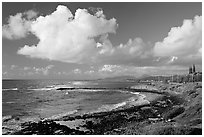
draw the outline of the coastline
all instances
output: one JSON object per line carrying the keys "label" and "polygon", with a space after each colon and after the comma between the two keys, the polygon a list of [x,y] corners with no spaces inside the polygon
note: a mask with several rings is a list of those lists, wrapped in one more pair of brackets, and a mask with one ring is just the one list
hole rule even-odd
{"label": "coastline", "polygon": [[[23,135],[24,134],[48,134],[52,135],[57,134],[61,135],[70,134],[83,135],[90,134],[94,135],[109,134],[113,135],[114,134],[143,134],[141,135],[148,134],[152,135],[157,134],[202,134],[202,114],[197,112],[202,112],[202,102],[201,97],[202,87],[202,83],[190,83],[179,85],[164,84],[160,83],[156,83],[153,87],[158,90],[148,90],[150,89],[141,90],[135,87],[131,89],[132,92],[140,90],[140,97],[137,101],[133,101],[127,105],[109,111],[92,113],[82,115],[64,116],[58,118],[52,119],[46,119],[36,122],[26,122],[22,124],[21,128],[17,131],[9,134]],[[195,113],[189,112],[192,108],[196,109]],[[44,130],[41,129],[43,126]]]}

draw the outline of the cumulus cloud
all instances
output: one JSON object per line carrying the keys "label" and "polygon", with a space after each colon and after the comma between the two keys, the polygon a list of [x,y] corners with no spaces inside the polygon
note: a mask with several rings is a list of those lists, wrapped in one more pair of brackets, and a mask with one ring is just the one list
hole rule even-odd
{"label": "cumulus cloud", "polygon": [[174,56],[170,57],[170,59],[167,63],[169,64],[174,62],[179,58],[177,57]]}
{"label": "cumulus cloud", "polygon": [[117,65],[106,65],[108,64],[104,65],[98,69],[98,73],[103,77],[118,76],[123,76],[128,75],[132,76],[139,77],[145,74],[154,75],[166,75],[179,74],[183,74],[187,72],[188,72],[188,68],[181,66],[170,66],[166,65],[162,66],[135,66]]}
{"label": "cumulus cloud", "polygon": [[73,72],[76,74],[81,74],[83,72],[81,70],[77,68],[78,69],[74,69]]}
{"label": "cumulus cloud", "polygon": [[93,70],[87,70],[89,71],[85,71],[84,74],[92,74],[96,72]]}
{"label": "cumulus cloud", "polygon": [[97,62],[112,64],[121,64],[126,65],[130,64],[141,65],[146,65],[150,63],[150,66],[152,63],[154,58],[155,58],[152,53],[153,45],[149,43],[144,42],[142,38],[137,37],[134,39],[130,39],[124,44],[121,43],[120,45],[116,46],[111,46],[113,45],[109,42],[103,43],[98,45],[99,49],[101,47],[105,47],[107,48],[102,48],[102,50],[100,50],[104,52],[99,52],[99,54],[97,54],[96,60],[95,62],[99,63]]}
{"label": "cumulus cloud", "polygon": [[7,75],[9,73],[6,71],[2,73],[4,74],[2,75]]}
{"label": "cumulus cloud", "polygon": [[32,69],[30,67],[26,67],[26,66],[22,69],[26,71]]}
{"label": "cumulus cloud", "polygon": [[2,35],[4,38],[11,39],[17,39],[26,37],[30,30],[30,27],[33,19],[36,17],[38,13],[32,10],[28,10],[30,11],[27,11],[23,13],[17,13],[16,15],[12,16],[10,16],[8,20],[8,24],[4,25],[3,24],[2,31]]}
{"label": "cumulus cloud", "polygon": [[25,16],[25,18],[29,19],[27,20],[35,19],[37,16],[38,14],[39,13],[33,10],[29,10],[23,13]]}
{"label": "cumulus cloud", "polygon": [[[184,64],[186,65],[194,63],[201,63],[202,51],[202,16],[197,16],[192,20],[184,20],[181,27],[173,27],[169,32],[167,37],[162,41],[153,44],[146,42],[141,38],[137,37],[133,39],[129,39],[125,44],[121,43],[120,45],[112,45],[108,35],[116,33],[118,25],[115,18],[107,19],[101,8],[77,9],[74,14],[65,6],[59,5],[54,12],[49,15],[37,17],[37,13],[31,10],[23,13],[19,13],[14,16],[9,17],[8,24],[3,26],[3,36],[12,39],[24,37],[29,33],[34,34],[39,40],[38,45],[26,45],[18,50],[17,53],[23,55],[33,58],[47,59],[71,63],[84,63],[111,64],[112,66],[104,65],[100,72],[113,72],[120,69],[119,65],[148,66],[175,65]],[[90,70],[90,74],[96,72]],[[76,70],[74,73],[80,72]]]}
{"label": "cumulus cloud", "polygon": [[11,65],[10,69],[12,70],[17,68],[19,66],[15,65]]}
{"label": "cumulus cloud", "polygon": [[103,67],[99,69],[99,72],[109,72],[118,71],[121,67],[117,65],[103,65]]}
{"label": "cumulus cloud", "polygon": [[49,65],[43,68],[42,66],[42,68],[34,67],[33,68],[34,72],[37,74],[39,74],[48,75],[50,71],[54,66],[55,65]]}
{"label": "cumulus cloud", "polygon": [[184,57],[189,59],[190,58],[198,57],[201,58],[202,54],[202,16],[195,16],[193,20],[185,20],[183,21],[183,25],[180,27],[173,27],[168,34],[168,35],[162,42],[158,42],[155,44],[154,51],[155,56],[160,56],[162,57],[171,56],[177,57],[183,58]]}
{"label": "cumulus cloud", "polygon": [[82,62],[86,60],[91,61],[94,56],[99,50],[97,47],[97,43],[94,38],[96,37],[100,37],[101,35],[105,35],[109,33],[115,33],[117,26],[116,19],[113,18],[108,21],[103,14],[103,10],[100,10],[93,15],[92,15],[85,9],[77,9],[74,16],[69,9],[65,6],[59,5],[56,10],[52,14],[45,16],[41,16],[36,19],[36,21],[33,21],[31,27],[31,32],[38,37],[40,41],[37,45],[32,45],[30,46],[26,45],[18,50],[18,54],[20,54],[35,58],[39,58],[67,62],[78,63]]}

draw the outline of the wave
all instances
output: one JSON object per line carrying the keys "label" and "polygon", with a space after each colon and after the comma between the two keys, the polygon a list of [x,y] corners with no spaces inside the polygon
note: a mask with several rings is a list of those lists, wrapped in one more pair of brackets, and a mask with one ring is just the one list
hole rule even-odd
{"label": "wave", "polygon": [[44,118],[46,120],[56,120],[70,115],[76,114],[78,111],[79,110],[72,110],[74,111],[70,111],[63,113],[51,116],[52,117]]}
{"label": "wave", "polygon": [[12,119],[13,117],[11,115],[7,115],[2,117],[2,122],[6,122]]}
{"label": "wave", "polygon": [[132,94],[135,94],[139,96],[135,96],[131,97],[124,101],[120,103],[108,105],[103,105],[95,111],[90,112],[92,113],[105,112],[112,111],[120,109],[128,108],[129,107],[142,105],[151,103],[149,101],[145,99],[146,96],[137,92],[132,92]]}
{"label": "wave", "polygon": [[126,90],[115,90],[120,92],[123,93],[128,93],[138,95],[141,93],[139,92],[133,92]]}
{"label": "wave", "polygon": [[121,107],[126,105],[128,103],[125,101],[117,104],[109,105],[103,105],[99,108],[97,109],[99,110],[94,111],[94,113],[97,112],[104,112],[111,111],[115,109],[117,109]]}
{"label": "wave", "polygon": [[140,92],[129,92],[129,93],[137,95],[141,95]]}
{"label": "wave", "polygon": [[28,90],[39,91],[43,90],[42,91],[50,90],[54,90],[56,88],[36,88],[34,89],[30,88],[32,89],[26,89]]}
{"label": "wave", "polygon": [[15,102],[1,102],[7,104],[13,104],[17,102]]}
{"label": "wave", "polygon": [[85,89],[81,88],[83,89],[78,89],[73,91],[82,92],[98,92],[111,91],[108,89]]}
{"label": "wave", "polygon": [[75,81],[71,82],[73,85],[85,85],[89,82],[81,81]]}
{"label": "wave", "polygon": [[130,91],[124,90],[118,90],[119,92],[124,93],[130,93]]}
{"label": "wave", "polygon": [[60,88],[66,88],[64,89],[68,88],[66,89],[70,88],[74,88],[72,86],[62,85],[49,85],[51,86],[47,86],[42,88],[30,88],[26,90],[40,91],[45,91],[56,90]]}
{"label": "wave", "polygon": [[2,91],[6,91],[11,90],[15,91],[19,89],[17,88],[11,88],[7,89],[2,89]]}

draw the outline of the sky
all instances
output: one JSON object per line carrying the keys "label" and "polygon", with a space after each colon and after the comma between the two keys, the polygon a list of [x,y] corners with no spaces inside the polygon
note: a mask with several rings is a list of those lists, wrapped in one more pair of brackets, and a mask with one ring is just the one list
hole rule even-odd
{"label": "sky", "polygon": [[132,76],[139,77],[143,75],[160,75],[187,74],[189,66],[195,64],[197,72],[202,70],[202,3],[197,2],[183,3],[168,3],[148,2],[144,3],[134,2],[95,2],[97,3],[83,2],[52,3],[46,2],[35,3],[31,2],[23,3],[2,2],[2,79],[93,79],[120,76]]}

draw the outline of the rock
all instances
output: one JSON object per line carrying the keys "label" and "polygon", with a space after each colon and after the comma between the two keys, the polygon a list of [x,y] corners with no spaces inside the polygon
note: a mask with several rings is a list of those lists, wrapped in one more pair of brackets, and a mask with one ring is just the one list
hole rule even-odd
{"label": "rock", "polygon": [[76,127],[76,129],[80,129],[80,127]]}
{"label": "rock", "polygon": [[16,117],[15,120],[20,120],[20,118],[18,117]]}

